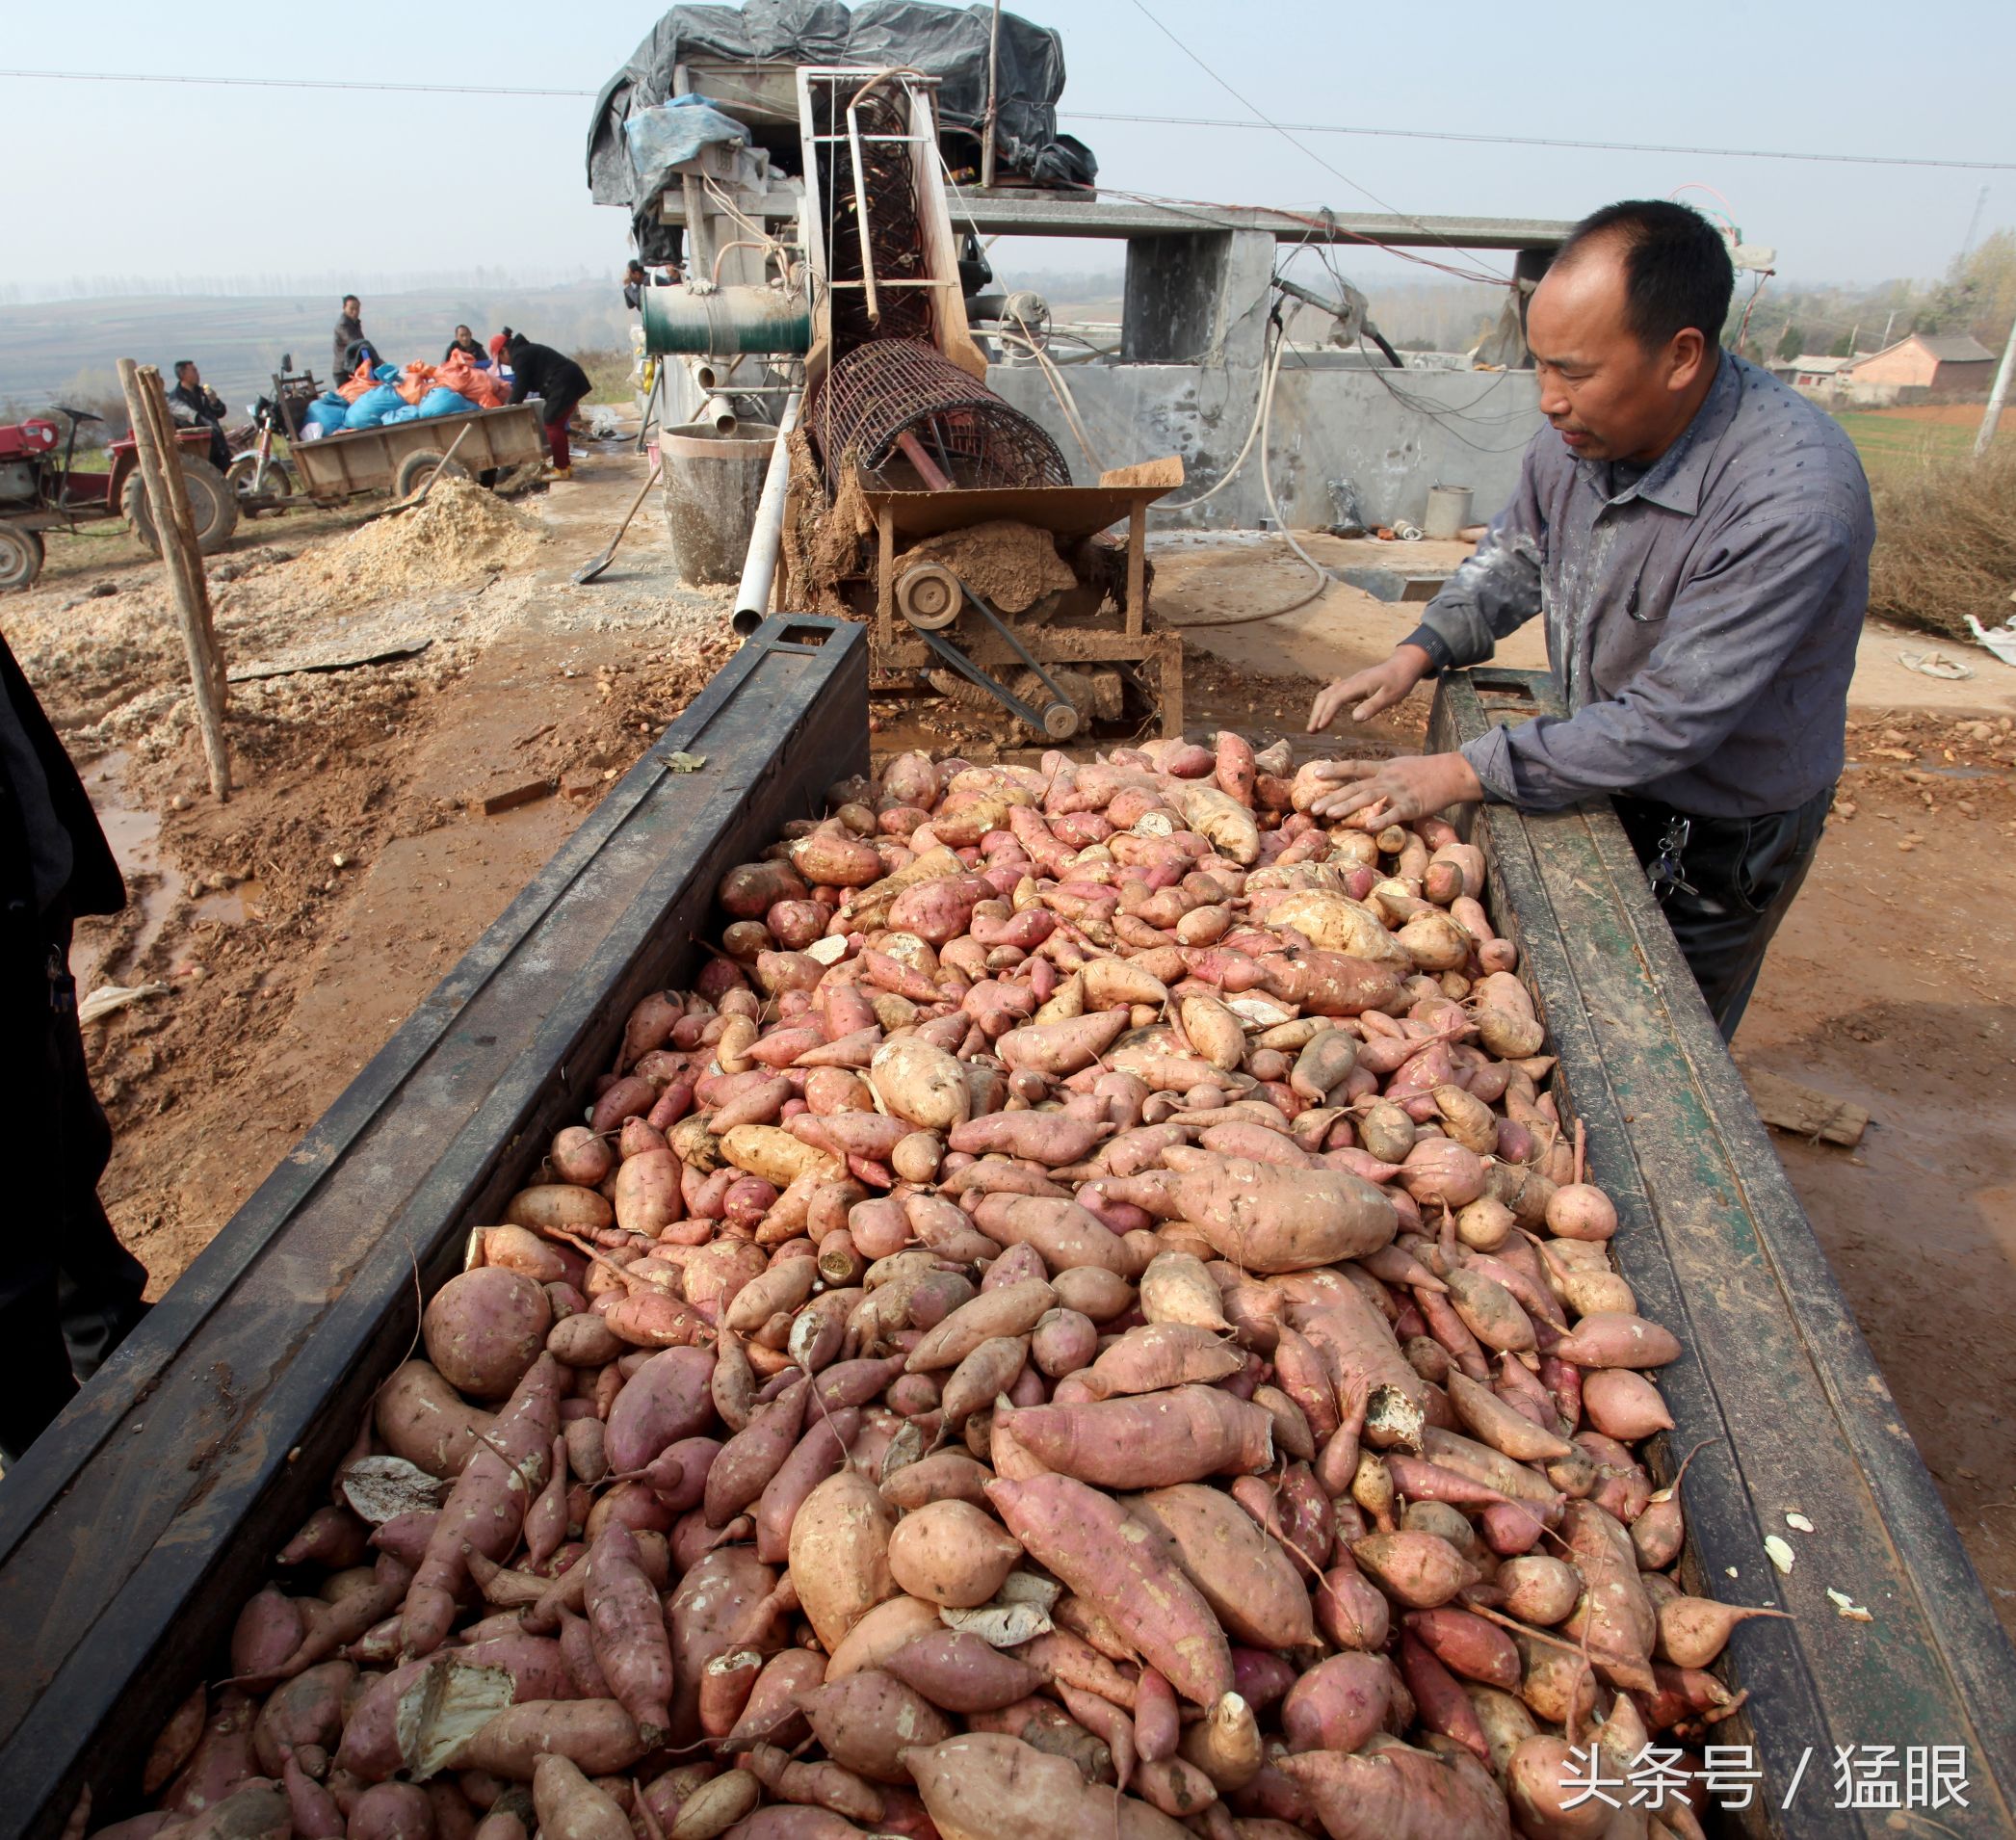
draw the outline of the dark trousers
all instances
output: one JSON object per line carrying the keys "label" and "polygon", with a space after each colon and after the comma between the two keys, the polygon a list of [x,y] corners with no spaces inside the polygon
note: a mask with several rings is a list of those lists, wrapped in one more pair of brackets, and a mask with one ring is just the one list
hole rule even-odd
{"label": "dark trousers", "polygon": [[[1794,810],[1748,818],[1707,818],[1683,814],[1657,802],[1620,796],[1614,801],[1618,816],[1649,878],[1683,955],[1726,1041],[1732,1038],[1753,990],[1770,940],[1798,892],[1816,853],[1834,793],[1831,786]],[[1676,856],[1674,877],[1662,874],[1662,856]],[[1667,845],[1683,822],[1687,832],[1675,853]]]}
{"label": "dark trousers", "polygon": [[8,1039],[20,1043],[20,1082],[14,1101],[0,1111],[0,1152],[20,1187],[0,1280],[0,1450],[10,1463],[27,1448],[144,1314],[145,1269],[119,1243],[95,1193],[112,1149],[111,1129],[91,1087],[76,1012],[75,988],[65,967],[71,927],[66,916],[45,916],[42,925],[9,938],[1,971]]}
{"label": "dark trousers", "polygon": [[206,423],[210,436],[208,457],[210,463],[221,472],[227,471],[232,456],[227,438],[220,422],[212,420]]}
{"label": "dark trousers", "polygon": [[556,469],[564,470],[570,466],[570,450],[568,425],[574,411],[584,398],[578,397],[542,405],[545,432],[551,453],[552,462]]}

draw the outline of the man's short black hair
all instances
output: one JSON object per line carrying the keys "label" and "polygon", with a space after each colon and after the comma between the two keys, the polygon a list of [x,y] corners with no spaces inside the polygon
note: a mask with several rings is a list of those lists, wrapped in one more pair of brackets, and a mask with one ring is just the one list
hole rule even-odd
{"label": "man's short black hair", "polygon": [[173,372],[178,378],[181,371],[186,368],[194,368],[196,361],[190,359],[183,359],[174,361]]}
{"label": "man's short black hair", "polygon": [[1648,351],[1662,350],[1681,329],[1697,329],[1711,347],[1718,342],[1734,291],[1734,267],[1722,233],[1699,212],[1671,200],[1636,200],[1615,202],[1590,214],[1578,223],[1556,256],[1557,267],[1593,244],[1613,240],[1624,249],[1628,328]]}
{"label": "man's short black hair", "polygon": [[640,260],[632,259],[627,264],[626,273],[643,274],[644,266]]}
{"label": "man's short black hair", "polygon": [[345,306],[357,305],[361,304],[359,297],[353,294],[347,294],[342,297],[341,304]]}

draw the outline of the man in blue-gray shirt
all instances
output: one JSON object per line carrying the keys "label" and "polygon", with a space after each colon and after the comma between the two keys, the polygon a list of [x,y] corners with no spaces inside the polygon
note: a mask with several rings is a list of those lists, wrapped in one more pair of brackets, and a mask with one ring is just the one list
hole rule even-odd
{"label": "man in blue-gray shirt", "polygon": [[1383,663],[1327,686],[1311,709],[1310,730],[1324,729],[1348,705],[1361,722],[1400,701],[1425,675],[1489,658],[1495,642],[1538,614],[1569,716],[1494,729],[1453,753],[1336,764],[1337,788],[1313,808],[1331,821],[1375,806],[1400,822],[1479,799],[1545,810],[1610,794],[1724,1037],[1733,1036],[1773,933],[1813,859],[1843,761],[1846,695],[1865,610],[1873,521],[1866,481],[1851,442],[1836,421],[1717,343],[1735,279],[1722,236],[1695,211],[1663,200],[1610,205],[1579,224],[1532,298],[1527,331],[1550,425],[1527,448],[1516,491],[1409,636]]}

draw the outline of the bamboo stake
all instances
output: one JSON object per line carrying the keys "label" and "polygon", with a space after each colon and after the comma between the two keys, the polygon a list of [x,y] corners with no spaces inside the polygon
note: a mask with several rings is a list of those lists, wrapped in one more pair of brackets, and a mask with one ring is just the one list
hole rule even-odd
{"label": "bamboo stake", "polygon": [[133,425],[137,455],[185,644],[197,723],[214,794],[222,802],[229,798],[229,763],[223,732],[225,691],[224,664],[218,645],[204,574],[165,391],[158,370],[122,357],[117,367]]}

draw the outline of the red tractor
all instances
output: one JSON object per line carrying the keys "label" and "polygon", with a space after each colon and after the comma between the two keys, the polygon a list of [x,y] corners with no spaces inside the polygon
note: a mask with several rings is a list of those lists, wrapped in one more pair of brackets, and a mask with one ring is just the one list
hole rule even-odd
{"label": "red tractor", "polygon": [[[160,545],[131,436],[111,444],[108,471],[78,471],[73,463],[79,426],[103,419],[88,411],[57,405],[51,412],[69,418],[66,439],[52,419],[37,418],[0,427],[0,591],[29,588],[38,577],[44,560],[42,531],[119,516],[126,518],[148,548],[159,555]],[[236,491],[206,459],[210,432],[201,426],[175,431],[199,548],[206,555],[223,547],[234,534],[241,509]]]}

